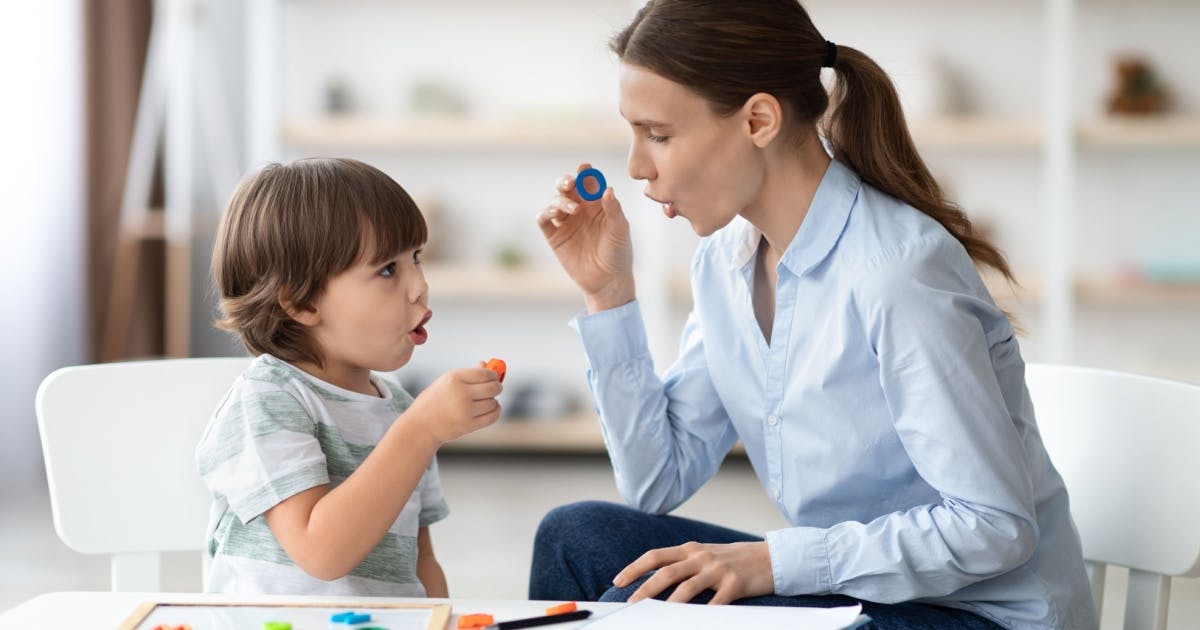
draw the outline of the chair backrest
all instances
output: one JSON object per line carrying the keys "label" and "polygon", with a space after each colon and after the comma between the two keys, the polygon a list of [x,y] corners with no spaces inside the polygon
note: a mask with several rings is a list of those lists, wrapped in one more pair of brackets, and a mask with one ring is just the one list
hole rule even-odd
{"label": "chair backrest", "polygon": [[1165,628],[1171,577],[1200,577],[1200,468],[1195,464],[1200,448],[1200,386],[1133,374],[1079,367],[1029,364],[1025,375],[1044,443],[1069,492],[1072,516],[1079,530],[1085,558],[1089,563],[1096,606],[1101,607],[1106,564],[1130,568],[1125,617],[1125,629]]}
{"label": "chair backrest", "polygon": [[122,591],[159,591],[159,553],[173,551],[197,551],[203,549],[211,498],[195,468],[194,450],[209,418],[238,375],[248,366],[250,358],[193,358],[90,365],[62,368],[45,377],[37,393],[36,408],[55,527],[59,538],[69,547],[82,553],[112,554],[112,589]]}

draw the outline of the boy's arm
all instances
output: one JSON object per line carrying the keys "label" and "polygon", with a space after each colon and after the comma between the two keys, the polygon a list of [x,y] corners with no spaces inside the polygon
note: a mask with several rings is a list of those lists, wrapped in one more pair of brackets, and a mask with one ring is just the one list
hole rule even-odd
{"label": "boy's arm", "polygon": [[289,497],[264,513],[272,533],[296,565],[313,577],[324,580],[335,580],[348,574],[375,548],[402,511],[408,499],[416,489],[439,444],[412,422],[406,422],[407,412],[396,421],[357,470],[333,490],[328,484],[312,488]]}
{"label": "boy's arm", "polygon": [[426,590],[426,597],[434,597],[445,598],[449,597],[447,581],[443,570],[434,554],[429,528],[425,526],[419,528],[418,537],[418,548],[417,575]]}
{"label": "boy's arm", "polygon": [[332,491],[328,485],[311,488],[286,499],[263,513],[273,534],[292,560],[309,575],[327,581],[341,578],[358,566],[377,545],[400,514],[441,444],[491,424],[500,416],[500,408],[495,398],[502,390],[495,372],[482,368],[451,371],[435,381],[398,417],[362,464]]}

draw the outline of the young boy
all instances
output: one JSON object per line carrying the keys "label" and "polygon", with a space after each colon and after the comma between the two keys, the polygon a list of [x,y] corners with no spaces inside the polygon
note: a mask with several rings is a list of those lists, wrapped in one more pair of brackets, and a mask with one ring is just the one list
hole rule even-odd
{"label": "young boy", "polygon": [[409,362],[415,347],[427,340],[428,288],[418,259],[427,228],[417,206],[399,185],[379,170],[354,160],[312,159],[268,166],[244,180],[234,194],[220,228],[213,256],[213,271],[222,314],[217,326],[233,331],[255,358],[219,405],[197,448],[198,469],[214,496],[207,547],[212,563],[205,588],[209,592],[448,597],[445,576],[434,555],[428,526],[447,515],[434,456],[439,445],[491,424],[500,416],[498,374],[482,367],[457,370],[444,374],[413,400],[388,374]]}

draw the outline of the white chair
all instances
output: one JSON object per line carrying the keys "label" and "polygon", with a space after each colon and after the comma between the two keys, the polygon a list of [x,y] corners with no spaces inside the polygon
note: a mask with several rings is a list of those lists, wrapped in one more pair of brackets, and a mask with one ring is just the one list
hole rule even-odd
{"label": "white chair", "polygon": [[1107,564],[1129,567],[1124,628],[1131,630],[1165,629],[1171,577],[1200,577],[1200,468],[1195,463],[1200,455],[1200,386],[1125,373],[1077,367],[1029,364],[1026,376],[1040,431],[1053,462],[1065,480],[1091,578],[1096,605],[1101,610]]}
{"label": "white chair", "polygon": [[160,553],[174,551],[202,551],[211,498],[195,468],[194,450],[210,415],[239,374],[248,366],[250,358],[194,358],[76,366],[59,369],[43,379],[35,400],[55,528],[60,539],[75,551],[92,554],[112,554],[112,590],[159,592]]}

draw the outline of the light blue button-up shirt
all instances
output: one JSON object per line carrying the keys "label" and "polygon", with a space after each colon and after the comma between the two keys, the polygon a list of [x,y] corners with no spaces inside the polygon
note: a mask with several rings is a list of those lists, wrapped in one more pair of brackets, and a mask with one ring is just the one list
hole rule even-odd
{"label": "light blue button-up shirt", "polygon": [[883,603],[915,600],[966,609],[1013,628],[1094,628],[1098,625],[1064,485],[1044,450],[1024,380],[1024,365],[1011,324],[991,298],[964,248],[935,220],[868,185],[840,162],[830,163],[801,227],[780,260],[771,343],[765,342],[752,308],[754,260],[761,234],[741,218],[699,243],[691,268],[693,309],[683,330],[679,358],[660,379],[653,369],[638,302],[574,319],[588,358],[588,375],[620,492],[633,507],[662,514],[682,504],[713,475],[736,440],[741,439],[760,482],[793,527],[766,533],[777,595],[836,593]]}

